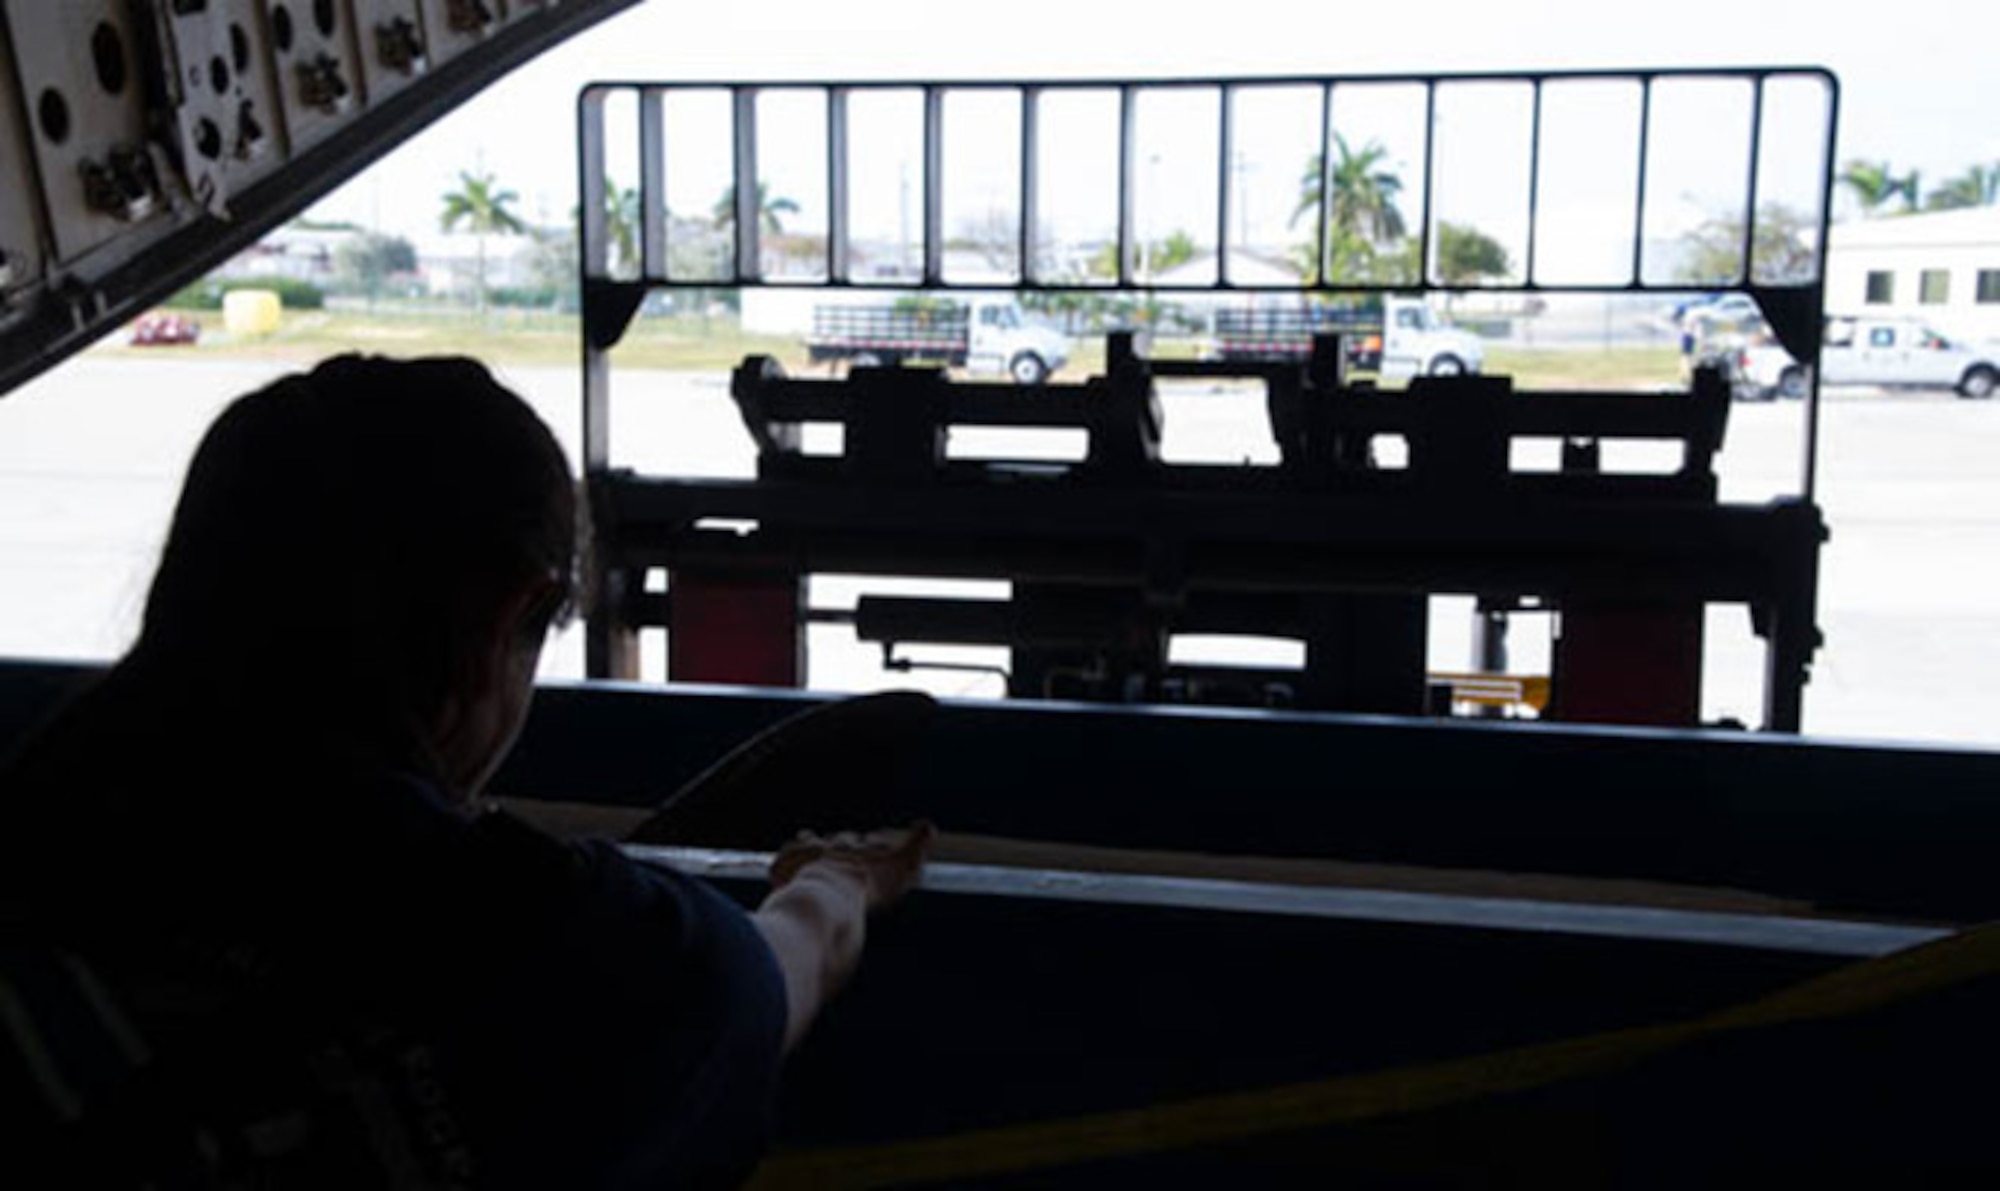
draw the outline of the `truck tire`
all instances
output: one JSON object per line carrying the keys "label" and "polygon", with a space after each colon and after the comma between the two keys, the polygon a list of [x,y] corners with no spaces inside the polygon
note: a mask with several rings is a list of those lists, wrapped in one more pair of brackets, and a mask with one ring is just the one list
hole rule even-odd
{"label": "truck tire", "polygon": [[1987,365],[1977,365],[1967,370],[1958,386],[1958,391],[1962,397],[1970,399],[1990,399],[2000,383],[2000,374]]}
{"label": "truck tire", "polygon": [[1009,375],[1015,383],[1023,385],[1039,385],[1047,379],[1049,370],[1045,362],[1037,355],[1031,352],[1023,352],[1013,357],[1008,366]]}
{"label": "truck tire", "polygon": [[1467,371],[1465,364],[1458,356],[1446,353],[1435,358],[1429,363],[1428,376],[1463,376]]}
{"label": "truck tire", "polygon": [[1809,378],[1805,369],[1797,365],[1791,365],[1783,369],[1779,375],[1773,391],[1773,396],[1791,399],[1800,399],[1807,395],[1809,387]]}

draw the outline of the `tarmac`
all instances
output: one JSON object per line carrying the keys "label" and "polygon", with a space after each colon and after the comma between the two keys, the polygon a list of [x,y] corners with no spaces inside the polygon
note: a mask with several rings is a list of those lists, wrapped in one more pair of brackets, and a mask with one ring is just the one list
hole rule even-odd
{"label": "tarmac", "polygon": [[[1949,392],[1829,391],[1820,407],[1817,494],[1834,534],[1823,556],[1820,620],[1826,640],[1805,698],[1808,735],[2000,747],[2000,401],[1965,402]],[[0,656],[97,660],[114,656],[131,640],[184,465],[204,427],[227,400],[288,370],[280,363],[157,356],[87,353],[0,400]],[[718,373],[617,373],[611,414],[615,464],[684,475],[749,476],[755,456]],[[1797,402],[1735,405],[1720,470],[1726,500],[1757,501],[1802,490],[1805,407]],[[1168,457],[1235,462],[1273,458],[1257,400],[1197,389],[1165,392]],[[960,670],[885,672],[878,651],[836,624],[809,628],[810,686],[834,691],[915,685],[945,695],[990,696],[1000,689],[993,674]],[[1718,607],[1709,617],[1705,720],[1759,721],[1762,650],[1741,607]],[[580,425],[579,374],[571,368],[502,368],[499,374],[535,405],[575,457]],[[1435,599],[1431,663],[1435,669],[1463,669],[1470,661],[1470,601]],[[1514,669],[1529,673],[1547,665],[1548,616],[1525,616],[1511,634]],[[573,629],[553,641],[543,660],[545,678],[581,677],[581,639]],[[841,606],[884,581],[827,576],[812,585],[815,605]],[[978,445],[993,452],[1066,454],[1078,444],[1060,440],[1000,438]],[[999,651],[930,649],[922,658],[975,666],[1001,663]],[[663,641],[646,641],[648,677],[663,677]],[[958,589],[1004,592],[1004,584]]]}

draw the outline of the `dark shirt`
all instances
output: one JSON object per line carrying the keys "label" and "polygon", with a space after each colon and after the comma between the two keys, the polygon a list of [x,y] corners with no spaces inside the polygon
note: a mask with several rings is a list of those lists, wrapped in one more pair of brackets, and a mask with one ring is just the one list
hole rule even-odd
{"label": "dark shirt", "polygon": [[[156,1052],[149,1068],[198,1127],[251,1138],[228,1161],[291,1168],[281,1186],[690,1187],[734,1185],[750,1172],[770,1133],[786,1012],[781,979],[768,948],[743,910],[701,881],[631,861],[611,844],[562,844],[503,814],[465,818],[407,771],[347,761],[306,772],[269,746],[221,763],[202,763],[200,752],[157,737],[134,748],[44,765],[5,793],[16,846],[6,897],[107,976]],[[357,1142],[374,1156],[358,1166],[335,1152]]]}

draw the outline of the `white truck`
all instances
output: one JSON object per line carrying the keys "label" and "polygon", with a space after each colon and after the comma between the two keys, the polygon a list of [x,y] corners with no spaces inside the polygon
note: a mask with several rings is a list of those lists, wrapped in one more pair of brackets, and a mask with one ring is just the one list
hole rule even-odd
{"label": "white truck", "polygon": [[1226,360],[1303,361],[1310,355],[1314,334],[1336,332],[1343,335],[1349,367],[1359,371],[1378,372],[1386,379],[1405,379],[1419,375],[1454,375],[1480,372],[1485,361],[1483,340],[1444,321],[1421,299],[1393,295],[1385,297],[1370,297],[1353,304],[1323,304],[1277,308],[1225,309],[1217,312],[1215,357]]}
{"label": "white truck", "polygon": [[[2000,352],[1979,349],[1948,337],[1912,318],[1833,316],[1828,319],[1819,363],[1821,384],[1954,389],[1964,398],[1989,399],[2000,385]],[[1739,398],[1766,400],[1804,395],[1812,378],[1808,365],[1796,360],[1775,342],[1749,343],[1737,349],[1732,362],[1736,392]]]}
{"label": "white truck", "polygon": [[1020,384],[1039,384],[1068,360],[1070,341],[1057,328],[1026,314],[1011,297],[968,300],[908,299],[887,304],[818,306],[814,308],[812,332],[807,342],[809,358],[815,362],[844,361],[851,365],[894,366],[907,361],[937,363],[978,374],[1005,375]]}

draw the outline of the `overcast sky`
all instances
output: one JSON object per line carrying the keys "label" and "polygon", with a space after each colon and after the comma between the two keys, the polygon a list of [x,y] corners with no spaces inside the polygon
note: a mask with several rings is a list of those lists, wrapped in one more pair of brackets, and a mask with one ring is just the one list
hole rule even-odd
{"label": "overcast sky", "polygon": [[1510,3],[1479,0],[1385,0],[1371,4],[1269,0],[1152,4],[1035,0],[983,5],[947,5],[928,0],[774,0],[726,4],[650,0],[529,64],[391,155],[314,211],[406,234],[434,232],[440,196],[461,168],[484,167],[522,195],[522,213],[539,222],[560,222],[574,205],[574,99],[583,83],[605,79],[672,81],[1242,76],[1667,66],[1824,65],[1839,74],[1843,87],[1839,158],[1884,158],[1935,183],[1975,162],[2000,161],[2000,72],[1993,68],[2000,7],[1976,0],[1821,0],[1664,0],[1654,4],[1583,0]]}

